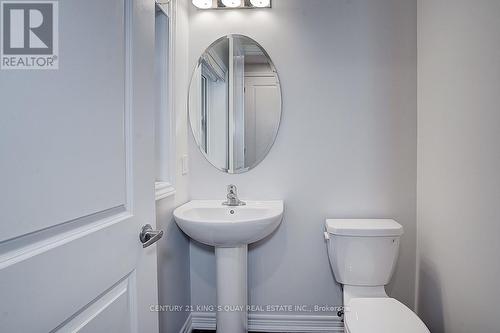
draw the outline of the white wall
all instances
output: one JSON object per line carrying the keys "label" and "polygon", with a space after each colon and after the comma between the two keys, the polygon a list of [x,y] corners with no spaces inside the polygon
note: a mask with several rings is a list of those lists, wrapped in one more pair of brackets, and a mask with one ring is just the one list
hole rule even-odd
{"label": "white wall", "polygon": [[[225,184],[236,183],[243,199],[284,199],[286,204],[284,221],[278,231],[267,239],[251,247],[249,257],[249,299],[252,304],[341,304],[341,291],[331,272],[322,233],[325,217],[393,217],[404,225],[406,233],[402,239],[399,263],[389,293],[412,307],[414,301],[416,188],[416,0],[285,0],[275,0],[271,10],[234,11],[200,11],[190,8],[190,64],[193,69],[199,54],[217,38],[228,33],[241,33],[255,39],[268,51],[279,73],[283,92],[283,119],[275,145],[265,160],[251,172],[240,175],[227,175],[218,171],[205,160],[190,135],[189,149],[191,162],[190,193],[193,199],[225,197]],[[191,246],[191,297],[193,305],[215,304],[215,267],[213,250],[193,242]]]}
{"label": "white wall", "polygon": [[418,54],[419,58],[418,175],[418,248],[419,312],[433,333],[448,332],[499,332],[500,322],[498,304],[500,297],[499,277],[500,273],[500,176],[500,0],[419,0],[419,33]]}
{"label": "white wall", "polygon": [[[174,100],[175,126],[175,168],[174,183],[176,191],[176,195],[156,202],[157,227],[165,231],[165,236],[158,244],[158,263],[159,305],[190,305],[189,252],[189,239],[178,228],[173,218],[173,210],[178,206],[188,201],[188,175],[182,175],[181,161],[183,155],[187,154],[187,93],[187,87],[189,80],[189,73],[187,61],[188,48],[187,39],[188,35],[187,14],[188,2],[183,0],[173,0],[176,8],[175,26],[174,71],[174,89],[173,96]],[[173,332],[179,332],[189,313],[182,311],[159,312],[160,324],[160,332],[168,333]]]}

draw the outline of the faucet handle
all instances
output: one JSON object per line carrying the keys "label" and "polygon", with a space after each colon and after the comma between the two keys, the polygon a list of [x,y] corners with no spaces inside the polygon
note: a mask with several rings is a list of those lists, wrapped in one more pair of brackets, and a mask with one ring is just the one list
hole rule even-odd
{"label": "faucet handle", "polygon": [[227,192],[228,190],[227,197],[227,201],[222,203],[223,205],[230,206],[242,206],[246,205],[246,203],[238,199],[237,192],[237,186],[232,184],[227,186]]}
{"label": "faucet handle", "polygon": [[236,194],[237,193],[237,189],[236,185],[231,184],[227,186],[227,189],[228,193]]}

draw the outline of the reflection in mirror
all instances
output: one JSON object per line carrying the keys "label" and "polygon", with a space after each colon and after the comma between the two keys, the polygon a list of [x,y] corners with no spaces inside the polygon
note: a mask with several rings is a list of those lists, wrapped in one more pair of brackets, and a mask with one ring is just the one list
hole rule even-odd
{"label": "reflection in mirror", "polygon": [[197,144],[209,162],[222,171],[229,173],[241,173],[252,169],[264,159],[274,142],[278,130],[281,117],[281,92],[278,75],[271,60],[263,48],[255,41],[247,37],[239,35],[228,35],[214,42],[201,56],[192,77],[189,95],[189,114],[192,131]]}

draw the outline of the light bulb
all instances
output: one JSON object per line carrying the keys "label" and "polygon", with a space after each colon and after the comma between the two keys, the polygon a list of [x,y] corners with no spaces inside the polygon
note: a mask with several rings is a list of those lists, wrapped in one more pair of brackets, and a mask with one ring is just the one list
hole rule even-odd
{"label": "light bulb", "polygon": [[242,6],[241,5],[241,0],[222,0],[222,3],[227,7],[233,8]]}
{"label": "light bulb", "polygon": [[255,7],[269,7],[270,5],[270,0],[250,0],[251,4]]}
{"label": "light bulb", "polygon": [[207,9],[212,8],[212,0],[192,0],[193,5],[197,7],[198,8],[203,9]]}

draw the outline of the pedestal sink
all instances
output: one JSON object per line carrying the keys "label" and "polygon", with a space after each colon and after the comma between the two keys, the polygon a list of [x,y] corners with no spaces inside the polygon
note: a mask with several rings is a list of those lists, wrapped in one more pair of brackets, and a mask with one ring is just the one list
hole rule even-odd
{"label": "pedestal sink", "polygon": [[189,236],[199,242],[215,247],[217,280],[217,333],[242,333],[247,332],[247,259],[248,244],[259,241],[273,232],[281,222],[284,208],[283,201],[247,201],[245,206],[238,206],[234,207],[224,206],[222,201],[199,200],[190,202],[178,208],[174,212],[175,219],[180,228]]}

